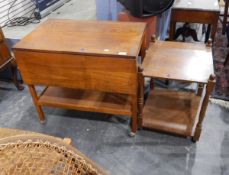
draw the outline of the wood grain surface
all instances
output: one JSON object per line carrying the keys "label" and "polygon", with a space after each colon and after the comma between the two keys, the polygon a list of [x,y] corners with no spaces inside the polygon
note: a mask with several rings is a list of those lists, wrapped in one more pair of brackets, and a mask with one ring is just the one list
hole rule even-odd
{"label": "wood grain surface", "polygon": [[143,127],[148,128],[154,129],[162,131],[174,133],[187,136],[192,136],[192,133],[196,117],[197,117],[197,113],[200,102],[200,97],[195,95],[194,93],[176,91],[164,89],[160,89],[154,88],[156,89],[152,90],[144,107],[143,112]]}
{"label": "wood grain surface", "polygon": [[106,92],[114,92],[130,94],[136,94],[137,88],[137,71],[136,60],[132,59],[126,59],[110,57],[88,56],[64,54],[50,53],[32,52],[15,50],[15,54],[22,74],[23,79],[26,84],[32,84],[50,86],[55,86],[72,88],[85,89],[91,89],[98,90]]}
{"label": "wood grain surface", "polygon": [[49,87],[49,89],[48,87],[40,98],[38,102],[40,105],[49,106],[79,110],[89,111],[94,112],[99,112],[113,114],[131,115],[131,100],[129,96],[128,95],[113,93],[107,93],[96,91],[71,89],[67,88]]}
{"label": "wood grain surface", "polygon": [[152,44],[147,52],[145,59],[143,63],[143,75],[147,77],[161,78],[165,79],[185,81],[194,82],[207,83],[210,75],[214,73],[213,64],[212,51],[211,47],[208,47],[204,44],[191,43],[175,42],[169,42],[157,41]]}
{"label": "wood grain surface", "polygon": [[49,19],[32,32],[21,41],[15,45],[15,49],[21,49],[41,51],[68,53],[79,54],[84,54],[94,55],[99,54],[116,56],[122,55],[125,57],[136,57],[139,53],[145,29],[146,23],[122,22],[85,21],[71,20]]}

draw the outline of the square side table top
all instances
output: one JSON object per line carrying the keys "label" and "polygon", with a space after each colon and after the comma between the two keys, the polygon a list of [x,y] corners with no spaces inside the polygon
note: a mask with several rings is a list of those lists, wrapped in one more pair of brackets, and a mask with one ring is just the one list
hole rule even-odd
{"label": "square side table top", "polygon": [[217,11],[218,13],[219,9],[220,11],[219,4],[218,0],[175,0],[174,4],[172,8],[172,9],[176,9],[193,10],[210,11]]}
{"label": "square side table top", "polygon": [[154,43],[152,43],[147,51],[146,56],[143,62],[143,76],[148,77],[166,79],[192,82],[207,83],[210,75],[214,73],[213,64],[212,49],[204,44],[190,43],[177,42],[163,41],[157,41]]}
{"label": "square side table top", "polygon": [[24,38],[18,43],[14,47],[14,49],[21,50],[27,50],[41,52],[46,52],[69,53],[73,54],[96,55],[108,55],[113,56],[134,57],[138,56],[142,41],[146,25],[145,23],[124,22],[96,21],[86,21],[55,19],[49,19],[43,23],[36,29]]}

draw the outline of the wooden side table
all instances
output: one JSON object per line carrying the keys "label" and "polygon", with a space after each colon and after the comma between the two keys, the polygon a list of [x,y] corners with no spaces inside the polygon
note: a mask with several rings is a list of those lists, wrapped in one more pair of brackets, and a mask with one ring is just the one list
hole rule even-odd
{"label": "wooden side table", "polygon": [[12,78],[13,82],[17,88],[19,90],[23,90],[24,88],[17,80],[17,65],[15,59],[12,55],[6,43],[6,41],[3,33],[1,27],[0,30],[0,70],[3,70],[7,68],[8,67],[10,67],[12,74]]}
{"label": "wooden side table", "polygon": [[[170,31],[169,36],[170,40],[173,40],[176,28],[176,23],[178,22],[195,23],[210,24],[208,27],[205,42],[207,42],[209,38],[210,33],[211,31],[211,37],[214,42],[215,35],[216,33],[218,20],[220,11],[219,8],[218,0],[198,0],[200,1],[192,0],[175,0],[174,4],[172,8],[171,14]],[[212,27],[212,32],[211,30]]]}
{"label": "wooden side table", "polygon": [[[141,73],[139,73],[140,88],[139,89],[139,126],[142,127],[159,130],[192,137],[194,141],[198,141],[199,139],[202,128],[202,123],[204,118],[208,103],[209,96],[214,88],[215,80],[213,67],[212,48],[203,44],[157,41],[152,44],[147,52],[145,59],[142,66]],[[199,83],[199,88],[197,94],[190,92],[182,92],[174,90],[156,88],[152,89],[148,98],[144,105],[143,91],[144,77],[150,77],[156,79],[173,80],[185,82],[192,82]]]}
{"label": "wooden side table", "polygon": [[[64,20],[47,20],[34,31],[14,46],[15,53],[24,81],[28,86],[39,116],[41,123],[46,119],[42,110],[42,106],[48,106],[87,111],[131,116],[132,122],[132,129],[131,136],[137,131],[137,88],[138,69],[137,58],[139,54],[144,57],[146,48],[145,27],[145,23],[88,21]],[[48,87],[38,96],[35,90],[35,85],[43,85]]]}

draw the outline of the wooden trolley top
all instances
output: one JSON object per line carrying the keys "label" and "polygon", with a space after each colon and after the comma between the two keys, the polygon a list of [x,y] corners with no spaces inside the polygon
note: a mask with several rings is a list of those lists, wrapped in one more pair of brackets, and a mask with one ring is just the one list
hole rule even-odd
{"label": "wooden trolley top", "polygon": [[118,56],[122,55],[124,57],[134,57],[138,56],[141,45],[146,23],[121,22],[87,21],[70,20],[50,19],[43,23],[36,29],[24,38],[13,48],[16,50],[27,50],[41,52],[53,52],[62,53],[96,55],[103,55]]}

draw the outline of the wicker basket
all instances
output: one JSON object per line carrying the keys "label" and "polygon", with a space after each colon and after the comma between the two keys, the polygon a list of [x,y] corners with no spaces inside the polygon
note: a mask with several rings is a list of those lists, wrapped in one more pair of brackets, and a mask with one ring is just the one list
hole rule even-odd
{"label": "wicker basket", "polygon": [[56,175],[91,175],[108,174],[76,149],[70,145],[66,144],[60,139],[55,138],[50,136],[39,134],[30,134],[30,132],[25,132],[25,134],[14,135],[10,134],[11,136],[0,139],[0,175],[47,175],[51,174]]}

